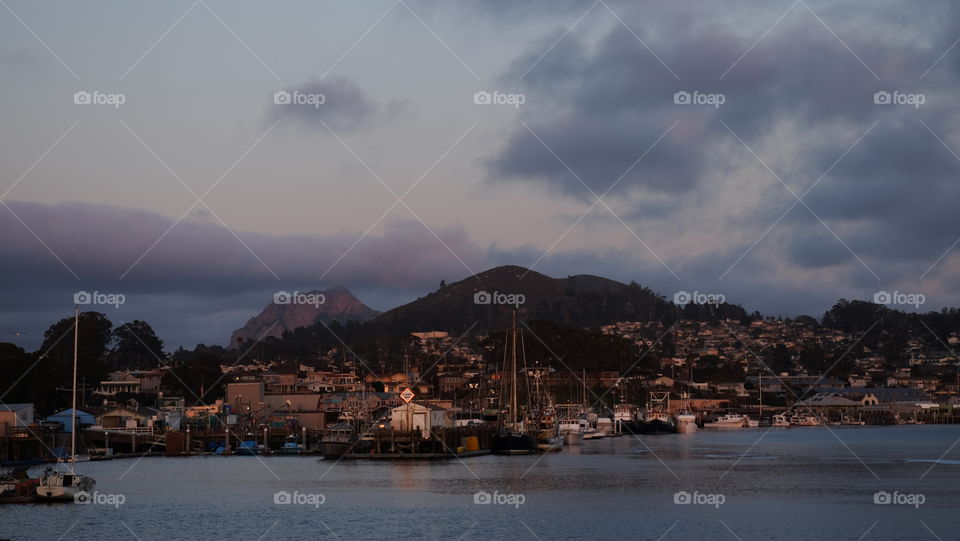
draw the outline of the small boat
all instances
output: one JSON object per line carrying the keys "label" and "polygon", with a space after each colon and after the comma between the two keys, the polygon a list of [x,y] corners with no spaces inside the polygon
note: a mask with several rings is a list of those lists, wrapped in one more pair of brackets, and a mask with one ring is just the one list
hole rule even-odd
{"label": "small boat", "polygon": [[729,413],[719,417],[715,420],[704,424],[704,428],[712,428],[735,429],[746,428],[749,424],[748,417],[744,415]]}
{"label": "small boat", "polygon": [[17,468],[12,472],[0,475],[0,504],[7,503],[28,503],[36,501],[36,490],[39,480],[30,478],[26,473],[26,468]]}
{"label": "small boat", "polygon": [[820,421],[817,417],[812,415],[795,414],[791,417],[790,422],[792,426],[805,426],[809,427],[816,426],[821,426],[822,423]]}
{"label": "small boat", "polygon": [[235,454],[239,455],[250,456],[254,455],[259,454],[258,446],[256,441],[252,440],[244,440],[239,443]]}
{"label": "small boat", "polygon": [[39,501],[73,501],[80,492],[92,492],[96,482],[90,477],[73,473],[74,472],[64,473],[56,471],[52,468],[48,468],[40,478],[36,488],[36,496]]}
{"label": "small boat", "polygon": [[277,454],[286,455],[299,455],[304,453],[305,451],[304,447],[298,443],[297,435],[291,434],[286,437],[284,444],[277,452]]}
{"label": "small boat", "polygon": [[[70,471],[65,473],[48,467],[37,481],[36,488],[36,499],[43,501],[73,501],[80,492],[91,492],[97,482],[91,477],[75,473],[73,464],[79,461],[76,451],[77,415],[71,415],[71,452],[66,462],[70,463]],[[75,305],[75,311],[73,355],[72,412],[76,412],[77,402],[77,378],[79,319],[79,307]]]}
{"label": "small boat", "polygon": [[773,416],[771,422],[771,426],[776,427],[789,427],[791,426],[789,417],[785,414],[778,414]]}

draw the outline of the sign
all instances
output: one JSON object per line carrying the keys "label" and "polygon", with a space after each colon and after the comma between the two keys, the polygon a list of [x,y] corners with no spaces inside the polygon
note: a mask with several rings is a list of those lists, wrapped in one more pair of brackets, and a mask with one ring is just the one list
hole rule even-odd
{"label": "sign", "polygon": [[404,400],[405,403],[409,403],[415,396],[415,394],[408,388],[401,392],[400,394],[400,398]]}

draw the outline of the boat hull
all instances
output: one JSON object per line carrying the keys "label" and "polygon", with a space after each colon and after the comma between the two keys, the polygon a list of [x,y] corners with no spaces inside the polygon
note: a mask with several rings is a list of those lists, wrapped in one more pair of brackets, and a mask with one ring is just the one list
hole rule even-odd
{"label": "boat hull", "polygon": [[325,441],[318,442],[318,452],[325,458],[340,458],[352,449],[353,444],[349,442]]}
{"label": "boat hull", "polygon": [[631,422],[626,422],[622,424],[624,433],[649,435],[666,434],[672,434],[677,432],[676,426],[663,420],[656,419],[646,422],[637,421]]}
{"label": "boat hull", "polygon": [[515,432],[503,432],[493,436],[491,447],[491,452],[495,454],[529,454],[539,452],[539,448],[536,439],[532,436],[528,434]]}

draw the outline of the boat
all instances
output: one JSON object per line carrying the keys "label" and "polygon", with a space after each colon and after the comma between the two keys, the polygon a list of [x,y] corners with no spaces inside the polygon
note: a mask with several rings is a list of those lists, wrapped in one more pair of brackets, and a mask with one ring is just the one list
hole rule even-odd
{"label": "boat", "polygon": [[353,423],[346,421],[339,420],[327,426],[326,431],[319,441],[317,445],[318,452],[325,458],[330,459],[340,458],[349,452],[363,452],[357,448],[361,446],[361,438]]}
{"label": "boat", "polygon": [[18,467],[11,471],[0,475],[0,504],[7,503],[28,503],[36,501],[36,488],[39,482],[37,479],[30,478],[26,473],[26,467]]}
{"label": "boat", "polygon": [[729,413],[718,417],[715,421],[704,423],[704,428],[740,429],[749,426],[749,419],[747,416],[738,414]]}
{"label": "boat", "polygon": [[582,443],[584,434],[585,421],[580,412],[581,408],[575,404],[558,404],[557,409],[558,427],[561,435],[563,436],[565,445],[578,445]]}
{"label": "boat", "polygon": [[506,411],[502,411],[498,418],[497,432],[493,435],[491,443],[491,452],[495,454],[505,454],[510,455],[535,453],[540,449],[537,439],[529,430],[520,414],[518,402],[517,370],[517,342],[516,311],[513,312],[513,323],[510,333],[511,352],[509,365],[507,361],[507,347],[504,348],[504,367],[509,376],[509,400]]}
{"label": "boat", "polygon": [[[255,440],[251,439],[246,439],[239,442],[235,454],[239,455],[248,456],[259,454],[258,444]],[[253,434],[248,434],[247,437],[253,436]]]}
{"label": "boat", "polygon": [[36,496],[39,501],[73,501],[82,492],[91,492],[95,485],[95,481],[92,477],[76,474],[74,465],[77,460],[76,446],[77,422],[76,410],[77,406],[77,372],[79,321],[79,307],[75,306],[74,338],[73,349],[72,407],[71,424],[71,452],[67,461],[70,465],[69,473],[65,473],[48,467],[39,478],[36,487]]}
{"label": "boat", "polygon": [[532,387],[530,395],[530,411],[527,421],[530,431],[536,439],[538,450],[542,452],[554,452],[562,449],[565,439],[560,431],[559,422],[551,397],[547,391],[543,380],[544,376],[554,371],[551,367],[541,367],[538,362],[534,367],[527,369],[527,376],[532,379]]}
{"label": "boat", "polygon": [[689,434],[697,432],[698,428],[696,415],[690,410],[688,400],[689,396],[685,393],[680,396],[683,401],[683,408],[677,412],[674,418],[674,423],[676,428],[676,432],[680,434]]}
{"label": "boat", "polygon": [[790,419],[791,426],[805,426],[809,427],[814,426],[819,426],[822,424],[818,418],[815,415],[799,414],[798,413],[793,415]]}
{"label": "boat", "polygon": [[304,446],[298,443],[298,438],[296,434],[289,434],[286,438],[281,448],[277,452],[277,454],[286,455],[299,455],[305,452]]}
{"label": "boat", "polygon": [[670,413],[669,398],[669,392],[650,392],[646,408],[645,408],[634,433],[645,434],[669,434],[676,433],[676,426]]}
{"label": "boat", "polygon": [[865,421],[861,419],[854,419],[848,415],[843,415],[840,422],[840,425],[857,426],[861,426],[865,425]]}
{"label": "boat", "polygon": [[791,426],[789,417],[785,414],[778,414],[773,416],[771,422],[771,426],[776,427],[789,427]]}

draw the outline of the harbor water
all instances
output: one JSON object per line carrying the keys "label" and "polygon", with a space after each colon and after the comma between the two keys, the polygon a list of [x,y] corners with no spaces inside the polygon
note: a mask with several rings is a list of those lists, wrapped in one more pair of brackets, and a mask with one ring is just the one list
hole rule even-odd
{"label": "harbor water", "polygon": [[554,454],[531,456],[493,456],[427,461],[326,460],[313,456],[143,458],[77,464],[77,470],[98,480],[92,503],[0,505],[0,539],[248,540],[269,539],[388,540],[433,539],[625,540],[652,539],[806,540],[811,539],[929,540],[957,538],[960,531],[956,518],[960,502],[960,425],[922,425],[700,431],[696,434],[609,438],[587,441]]}

